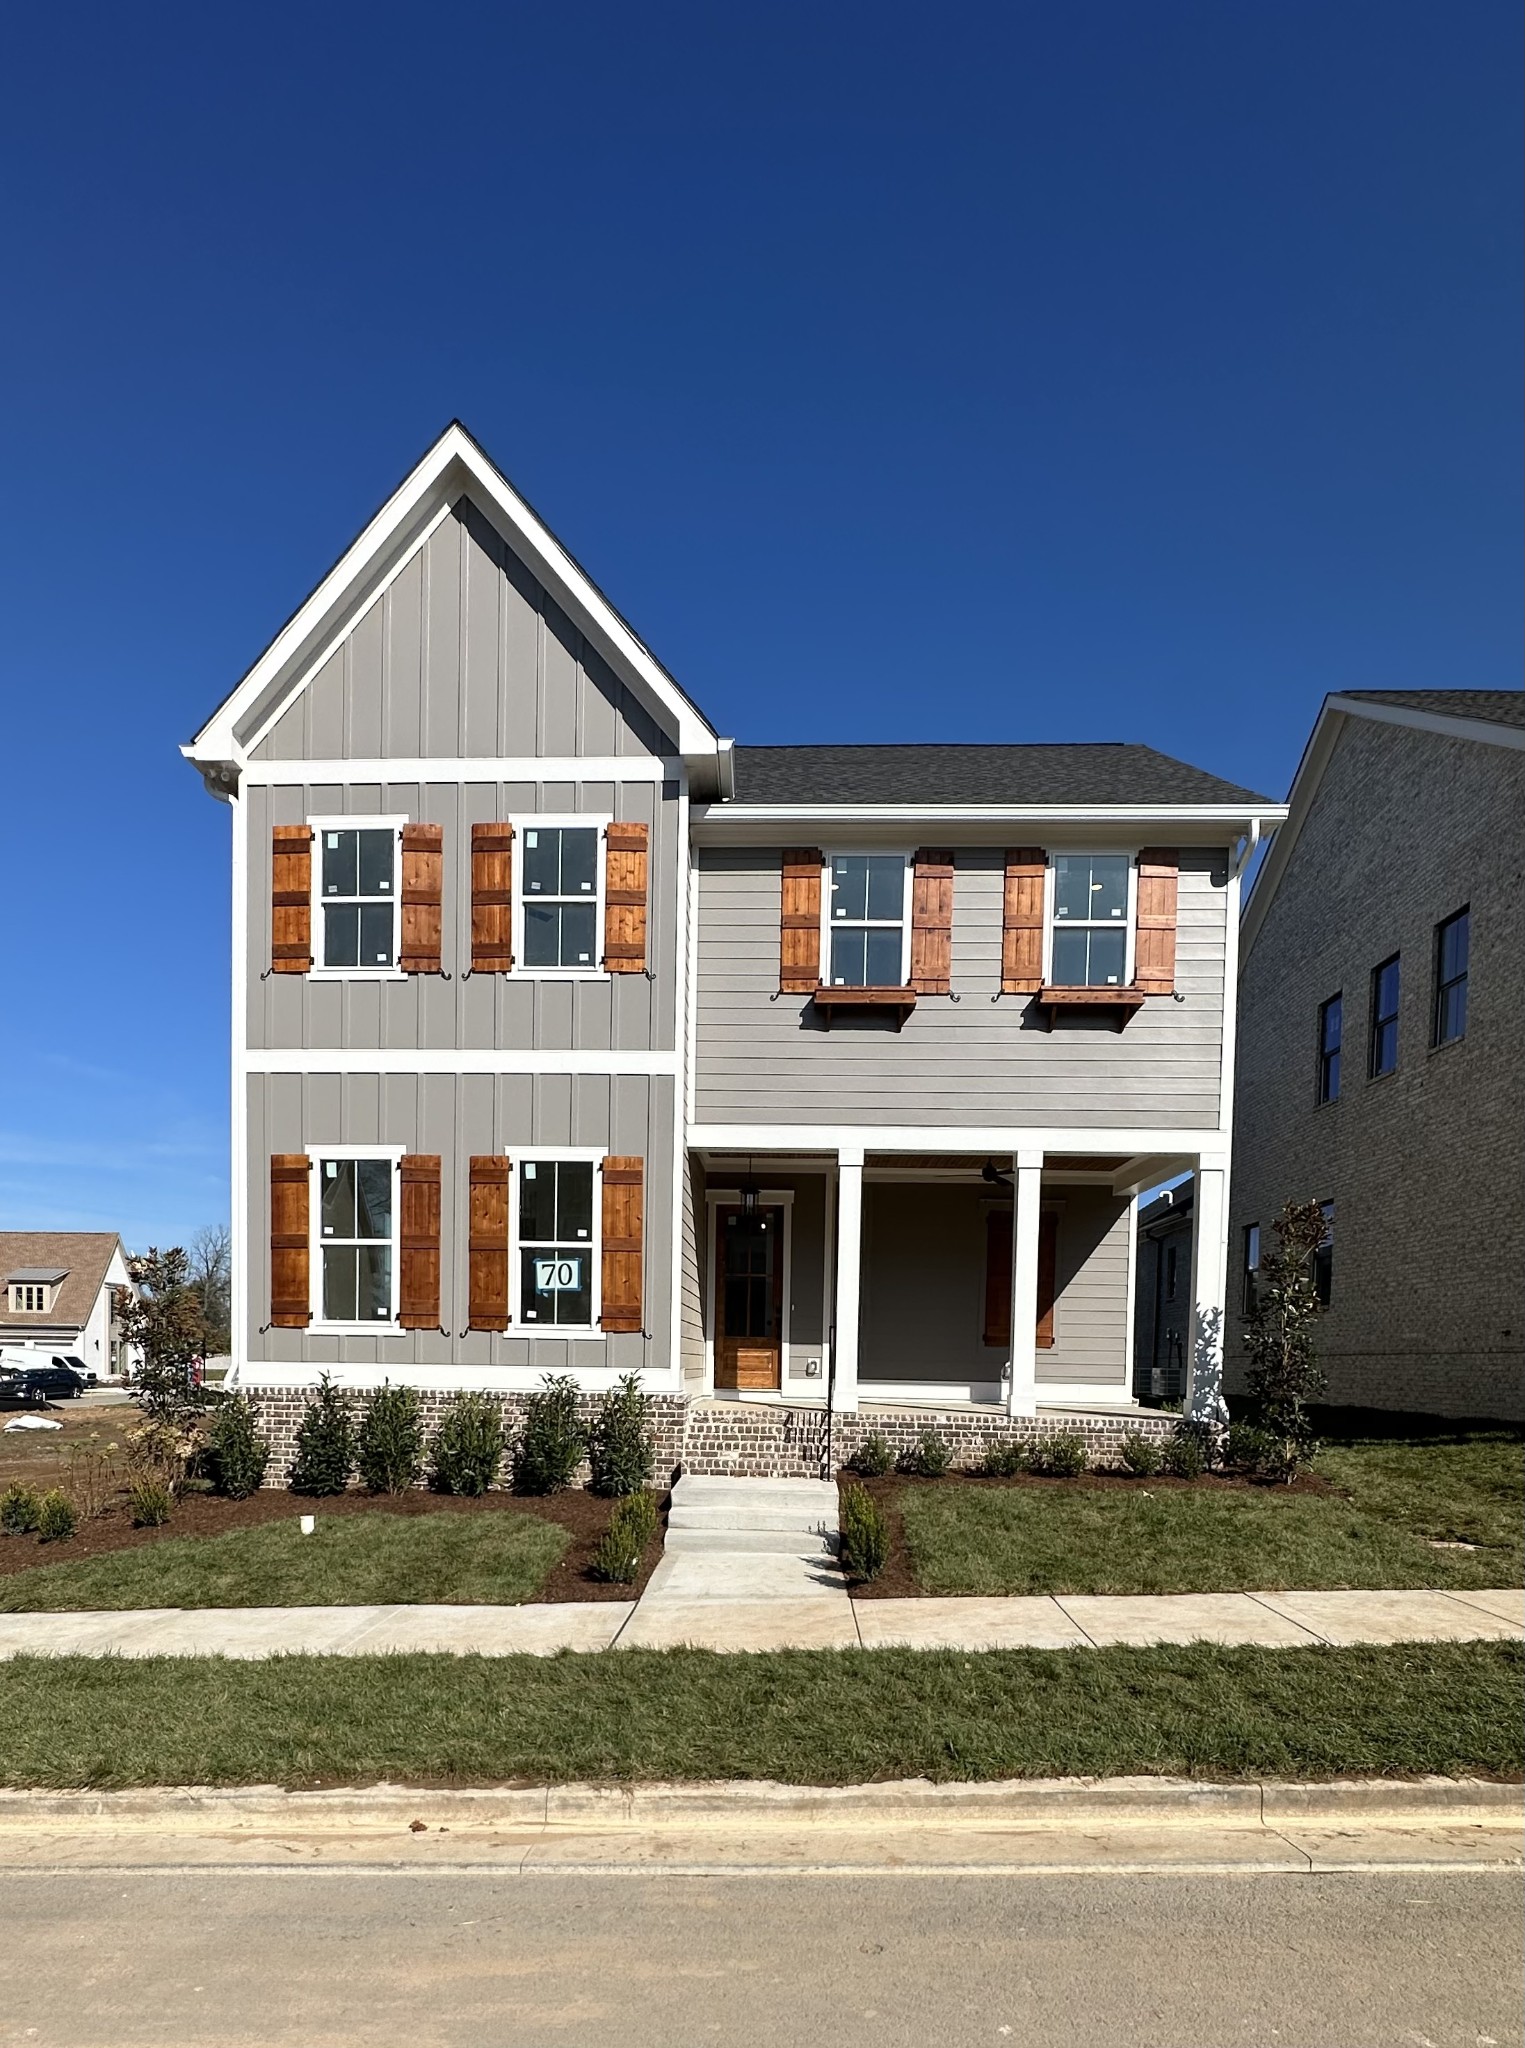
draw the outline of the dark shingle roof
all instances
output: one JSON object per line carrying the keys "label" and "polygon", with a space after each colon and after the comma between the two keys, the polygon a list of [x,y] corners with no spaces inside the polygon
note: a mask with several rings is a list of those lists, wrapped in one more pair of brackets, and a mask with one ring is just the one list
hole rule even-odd
{"label": "dark shingle roof", "polygon": [[1525,690],[1420,689],[1416,690],[1353,690],[1335,693],[1341,697],[1436,715],[1449,716],[1525,728]]}
{"label": "dark shingle roof", "polygon": [[1116,743],[1058,744],[931,744],[736,746],[735,751],[735,801],[764,804],[1047,805],[1066,806],[1207,804],[1272,801],[1143,745]]}

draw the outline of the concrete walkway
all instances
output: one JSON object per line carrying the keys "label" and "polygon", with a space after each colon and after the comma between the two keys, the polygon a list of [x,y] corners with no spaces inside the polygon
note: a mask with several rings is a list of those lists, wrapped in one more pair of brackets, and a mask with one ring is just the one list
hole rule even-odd
{"label": "concrete walkway", "polygon": [[494,1656],[689,1644],[723,1651],[901,1646],[921,1649],[1072,1648],[1210,1642],[1281,1647],[1422,1641],[1525,1640],[1525,1591],[1355,1591],[1110,1597],[1093,1596],[848,1600],[838,1576],[822,1565],[819,1587],[770,1597],[761,1586],[772,1566],[758,1560],[752,1597],[710,1598],[677,1569],[639,1604],[612,1601],[494,1607],[465,1605],[215,1609],[0,1615],[0,1660],[19,1655],[218,1655],[247,1659],[290,1653],[354,1655],[423,1651]]}

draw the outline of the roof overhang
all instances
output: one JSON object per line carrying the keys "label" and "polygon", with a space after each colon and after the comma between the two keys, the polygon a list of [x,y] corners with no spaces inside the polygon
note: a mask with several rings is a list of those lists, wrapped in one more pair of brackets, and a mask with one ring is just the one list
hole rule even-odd
{"label": "roof overhang", "polygon": [[1282,818],[1254,880],[1241,919],[1240,956],[1241,966],[1254,942],[1290,859],[1313,801],[1347,720],[1353,718],[1512,749],[1525,749],[1525,730],[1496,722],[1386,704],[1334,693],[1325,698],[1294,776]]}
{"label": "roof overhang", "polygon": [[225,799],[236,793],[242,769],[259,740],[368,607],[462,497],[470,500],[573,619],[614,671],[672,736],[698,792],[723,795],[729,788],[730,743],[719,738],[707,720],[581,567],[458,421],[451,424],[358,536],[182,753],[201,771],[211,793]]}
{"label": "roof overhang", "polygon": [[1285,806],[1269,804],[1028,806],[754,804],[733,802],[697,806],[692,815],[692,833],[698,844],[779,844],[782,834],[792,840],[841,838],[845,834],[885,841],[942,840],[955,831],[964,844],[1009,844],[1015,835],[1059,833],[1069,840],[1222,846],[1276,827],[1286,816]]}

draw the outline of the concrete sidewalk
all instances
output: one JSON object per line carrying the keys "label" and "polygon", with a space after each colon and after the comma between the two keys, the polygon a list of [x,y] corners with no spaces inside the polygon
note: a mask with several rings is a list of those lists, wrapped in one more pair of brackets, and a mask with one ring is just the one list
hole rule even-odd
{"label": "concrete sidewalk", "polygon": [[1086,1596],[859,1600],[766,1598],[663,1600],[644,1626],[641,1605],[611,1601],[494,1607],[465,1605],[141,1610],[118,1612],[0,1614],[0,1660],[20,1655],[218,1655],[249,1660],[291,1653],[355,1656],[418,1651],[497,1656],[684,1644],[724,1651],[891,1646],[971,1652],[1001,1648],[1074,1648],[1207,1642],[1277,1648],[1418,1641],[1525,1640],[1525,1591],[1502,1589],[1472,1592],[1415,1591],[1247,1593],[1121,1597]]}

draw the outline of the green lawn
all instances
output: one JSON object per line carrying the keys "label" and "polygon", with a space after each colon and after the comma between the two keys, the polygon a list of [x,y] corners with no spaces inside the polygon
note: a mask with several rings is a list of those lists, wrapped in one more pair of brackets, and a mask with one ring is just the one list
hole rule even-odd
{"label": "green lawn", "polygon": [[380,1512],[325,1516],[319,1511],[316,1533],[302,1537],[295,1518],[209,1537],[174,1537],[90,1559],[53,1563],[0,1577],[0,1613],[176,1607],[290,1606],[415,1603],[519,1603],[534,1594],[567,1547],[569,1531],[528,1513],[439,1513],[403,1516]]}
{"label": "green lawn", "polygon": [[1519,1776],[1525,1760],[1520,1713],[1525,1654],[1514,1644],[1416,1644],[1376,1648],[1270,1650],[1213,1646],[967,1654],[891,1650],[722,1655],[690,1650],[501,1658],[413,1656],[268,1660],[24,1658],[0,1665],[0,1783],[13,1787],[366,1782],[458,1783],[756,1778],[831,1784],[921,1775],[940,1780],[1092,1773],[1327,1779],[1347,1774]]}
{"label": "green lawn", "polygon": [[[1144,1480],[1083,1489],[1051,1484],[999,1487],[957,1481],[903,1486],[898,1495],[910,1558],[919,1585],[928,1594],[1150,1593],[1337,1588],[1480,1588],[1521,1584],[1525,1559],[1525,1490],[1520,1441],[1501,1432],[1459,1442],[1362,1441],[1325,1449],[1316,1469],[1350,1498],[1293,1493],[1282,1489],[1160,1488]],[[1479,1542],[1477,1551],[1436,1550],[1429,1538]]]}

